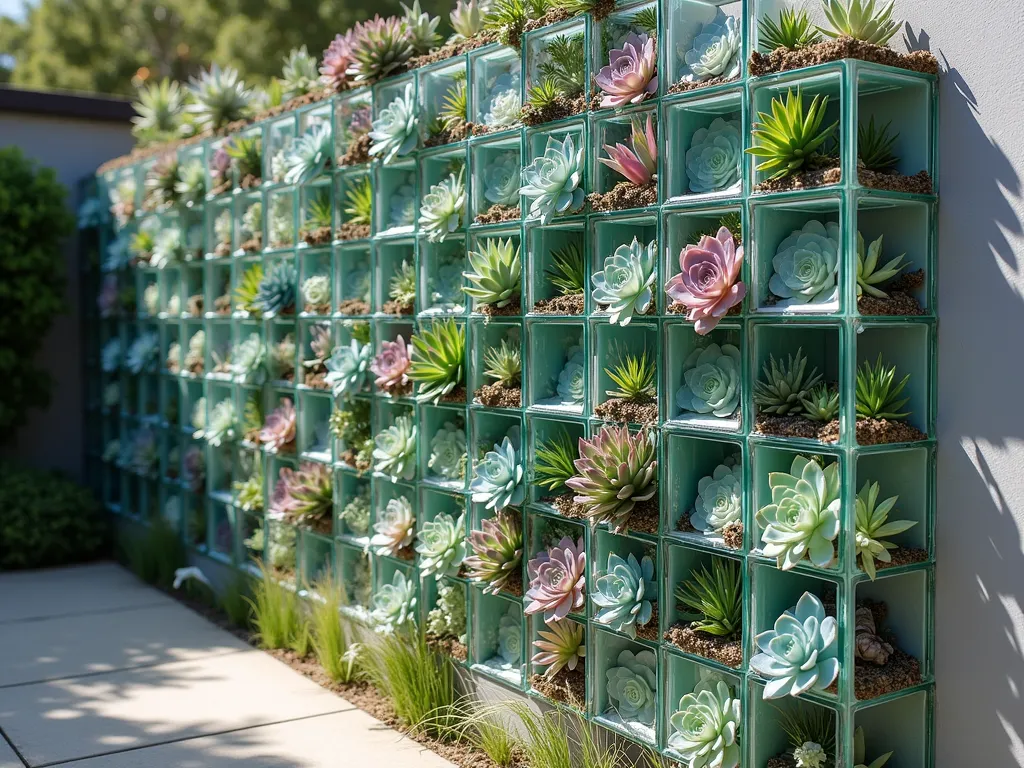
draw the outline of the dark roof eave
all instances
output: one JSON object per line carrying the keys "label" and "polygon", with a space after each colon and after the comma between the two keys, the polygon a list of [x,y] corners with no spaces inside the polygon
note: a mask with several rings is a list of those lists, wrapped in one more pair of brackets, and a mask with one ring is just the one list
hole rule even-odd
{"label": "dark roof eave", "polygon": [[0,85],[0,112],[16,112],[50,116],[113,122],[126,122],[135,114],[129,100],[115,97],[54,91],[50,92],[27,90]]}

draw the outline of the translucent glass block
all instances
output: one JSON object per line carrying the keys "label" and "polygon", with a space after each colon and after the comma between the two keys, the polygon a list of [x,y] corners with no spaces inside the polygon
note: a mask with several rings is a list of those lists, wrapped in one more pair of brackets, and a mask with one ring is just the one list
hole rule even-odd
{"label": "translucent glass block", "polygon": [[229,257],[233,251],[234,235],[234,221],[232,213],[232,200],[228,198],[209,203],[205,206],[206,228],[205,253],[206,259]]}
{"label": "translucent glass block", "polygon": [[548,226],[531,225],[526,228],[527,241],[525,275],[527,311],[531,314],[556,315],[583,315],[589,292],[587,278],[591,273],[589,250],[586,246],[587,229],[582,221],[552,224]]}
{"label": "translucent glass block", "polygon": [[285,164],[285,158],[297,136],[297,122],[295,113],[288,113],[264,123],[263,150],[262,154],[263,166],[263,184],[280,184],[284,182]]}
{"label": "translucent glass block", "polygon": [[262,545],[265,540],[266,532],[264,525],[265,521],[262,514],[243,512],[238,515],[239,530],[237,540],[239,547],[237,557],[237,563],[251,573],[258,573],[258,562],[262,554]]}
{"label": "translucent glass block", "polygon": [[589,65],[587,38],[591,33],[591,25],[587,18],[577,17],[524,34],[523,47],[526,57],[524,70],[525,86],[523,93],[524,104],[529,104],[531,91],[547,81],[554,86],[558,99],[556,108],[540,112],[527,120],[528,124],[535,125],[579,114],[586,109],[592,72]]}
{"label": "translucent glass block", "polygon": [[299,293],[297,308],[301,317],[328,315],[332,313],[332,252],[327,248],[317,248],[300,252],[298,260],[299,272],[297,288]]}
{"label": "translucent glass block", "polygon": [[205,294],[204,281],[204,266],[200,263],[184,264],[181,270],[181,291],[179,295],[180,316],[184,318],[201,318],[204,312],[203,303]]}
{"label": "translucent glass block", "polygon": [[266,533],[262,557],[264,565],[277,579],[287,582],[294,582],[298,563],[298,532],[296,528],[284,521],[276,514],[268,514],[265,525]]}
{"label": "translucent glass block", "polygon": [[[744,27],[749,17],[744,12],[749,0],[678,0],[665,4],[663,22],[665,43],[661,55],[661,67],[668,93],[710,88],[742,78],[745,73],[746,49],[743,43],[748,32]],[[718,51],[708,52],[707,45],[717,38],[723,41]]]}
{"label": "translucent glass block", "polygon": [[325,379],[327,373],[324,362],[334,348],[335,340],[330,321],[305,318],[298,322],[298,338],[302,345],[300,350],[301,374],[296,383],[300,387],[321,390],[330,389]]}
{"label": "translucent glass block", "polygon": [[854,729],[863,729],[865,754],[864,760],[875,761],[883,754],[891,752],[910,768],[923,768],[933,764],[934,758],[933,738],[930,732],[929,724],[934,703],[934,693],[922,691],[882,703],[857,709],[853,718]]}
{"label": "translucent glass block", "polygon": [[451,659],[454,664],[465,664],[468,660],[468,648],[467,643],[469,627],[468,590],[465,581],[453,578],[436,579],[431,575],[421,578],[420,597],[422,605],[423,624],[428,644],[438,653]]}
{"label": "translucent glass block", "polygon": [[331,410],[331,398],[329,394],[310,391],[299,391],[298,396],[298,424],[297,449],[302,460],[329,464],[333,459],[332,452],[332,442],[328,428],[328,421]]}
{"label": "translucent glass block", "polygon": [[520,54],[516,49],[498,45],[488,45],[469,52],[469,69],[471,73],[471,81],[469,97],[469,120],[474,123],[474,132],[485,128],[489,132],[498,132],[519,126],[519,108],[523,101],[522,65]]}
{"label": "translucent glass block", "polygon": [[336,316],[365,316],[370,314],[371,307],[373,272],[371,268],[371,246],[366,242],[357,244],[339,244],[333,248],[333,269],[335,305],[334,310]]}
{"label": "translucent glass block", "polygon": [[235,545],[234,541],[235,509],[230,505],[211,500],[209,506],[208,554],[222,560],[229,562],[233,561]]}
{"label": "translucent glass block", "polygon": [[222,138],[212,142],[205,147],[205,195],[207,200],[212,200],[237,186],[236,169],[228,152],[228,148],[233,146],[233,138]]}
{"label": "translucent glass block", "polygon": [[589,387],[586,327],[582,321],[561,320],[531,319],[527,321],[526,364],[526,405],[530,410],[558,415],[579,416],[585,414]]}
{"label": "translucent glass block", "polygon": [[[661,396],[662,414],[670,426],[675,425],[696,429],[739,431],[743,425],[743,375],[744,335],[740,323],[726,320],[704,335],[698,335],[689,323],[666,323],[661,331],[664,342],[661,359]],[[709,393],[709,376],[715,383],[713,390]],[[701,366],[712,365],[714,372]]]}
{"label": "translucent glass block", "polygon": [[[386,166],[380,165],[375,167],[373,215],[375,220],[373,232],[378,235],[407,235],[414,231],[419,212],[420,202],[420,194],[419,179],[416,165],[409,161]],[[427,186],[421,189],[426,192]]]}
{"label": "translucent glass block", "polygon": [[355,609],[365,615],[366,610],[370,604],[372,593],[372,579],[370,559],[368,555],[361,546],[354,546],[341,541],[335,544],[335,559],[336,577],[342,589],[346,599],[347,609]]}
{"label": "translucent glass block", "polygon": [[421,403],[418,407],[418,420],[423,449],[419,452],[420,476],[425,485],[461,492],[467,487],[468,447],[467,431],[468,426],[464,407],[442,403],[437,405]]}
{"label": "translucent glass block", "polygon": [[836,743],[842,744],[839,714],[833,706],[788,697],[766,702],[762,698],[764,687],[761,683],[750,681],[747,688],[745,721],[747,726],[743,735],[750,758],[750,765],[759,766],[768,765],[770,759],[793,761],[793,750],[803,744],[792,744],[786,729],[793,718],[800,722],[813,722],[818,726],[814,732],[822,734],[826,744],[832,747],[826,754],[828,760],[837,761]]}
{"label": "translucent glass block", "polygon": [[296,190],[289,188],[266,192],[263,214],[265,233],[263,237],[264,250],[274,252],[294,248],[296,241],[298,196]]}
{"label": "translucent glass block", "polygon": [[[606,148],[621,145],[635,152],[634,136],[645,137],[648,120],[656,139],[659,128],[658,107],[643,105],[637,108],[618,110],[611,114],[602,113],[591,117],[590,130],[589,162],[592,183],[588,191],[604,195],[610,193],[620,184],[625,185],[620,189],[628,189],[631,194],[624,194],[621,199],[610,196],[606,197],[599,203],[595,201],[593,207],[600,211],[640,208],[652,206],[658,202],[656,179],[652,179],[650,188],[644,192],[622,174],[602,161],[612,158]],[[659,144],[655,141],[655,152]]]}
{"label": "translucent glass block", "polygon": [[[416,72],[407,75],[384,80],[373,86],[373,117],[376,121],[383,111],[392,107],[393,102],[397,99],[403,99],[409,107],[415,109],[419,108],[417,97],[417,83]],[[415,143],[407,152],[400,156],[406,155],[416,148]],[[389,163],[395,162],[392,158]]]}
{"label": "translucent glass block", "polygon": [[[521,351],[523,344],[523,329],[521,321],[483,321],[475,317],[470,323],[468,340],[469,360],[467,383],[472,402],[494,408],[520,409],[523,405],[523,377]],[[520,353],[520,375],[506,382],[497,378],[503,371],[494,365],[503,351]]]}
{"label": "translucent glass block", "polygon": [[466,283],[463,273],[469,269],[466,253],[466,238],[458,232],[444,238],[444,242],[434,242],[421,238],[417,244],[419,281],[417,288],[417,297],[420,315],[461,315],[467,313],[469,300],[463,289]]}
{"label": "translucent glass block", "polygon": [[415,566],[410,563],[405,563],[391,558],[371,556],[374,587],[368,605],[372,609],[374,605],[374,597],[379,593],[382,586],[393,584],[396,574],[401,573],[410,585],[418,601],[419,597],[419,579]]}
{"label": "translucent glass block", "polygon": [[518,688],[522,687],[526,655],[522,608],[520,602],[497,595],[484,594],[479,587],[472,586],[470,590],[472,631],[470,635],[470,658],[473,670],[484,675],[498,679],[508,685]]}
{"label": "translucent glass block", "polygon": [[370,478],[350,472],[335,472],[336,489],[335,494],[335,511],[337,519],[335,530],[338,536],[350,544],[364,548],[368,547],[372,524],[371,485]]}
{"label": "translucent glass block", "polygon": [[[469,252],[484,253],[488,248],[501,248],[509,243],[518,255],[521,266],[523,260],[521,229],[519,223],[507,223],[503,225],[474,230],[469,233]],[[473,298],[472,314],[485,314],[489,316],[518,316],[522,314],[522,290],[523,280],[521,275],[518,286],[519,291],[508,296],[506,305],[498,308],[494,302],[486,305]]]}
{"label": "translucent glass block", "polygon": [[470,414],[470,470],[474,472],[486,453],[495,449],[495,445],[501,445],[505,437],[509,438],[519,457],[522,461],[522,420],[520,414],[509,412],[494,412],[473,409]]}
{"label": "translucent glass block", "polygon": [[205,325],[206,341],[206,353],[204,367],[206,379],[217,379],[230,380],[231,376],[230,365],[230,355],[232,343],[232,332],[230,320],[226,318],[209,319]]}
{"label": "translucent glass block", "polygon": [[[656,323],[633,321],[626,328],[598,320],[591,323],[590,330],[590,341],[592,368],[590,372],[592,415],[607,421],[641,424],[657,422],[658,417],[658,398],[667,395],[657,392],[659,381],[657,361],[659,344],[659,329]],[[610,374],[616,372],[618,366],[629,366],[633,360],[639,362],[645,359],[656,367],[651,389],[655,390],[652,396],[631,401],[619,394],[620,389]]]}
{"label": "translucent glass block", "polygon": [[563,484],[547,482],[549,475],[541,471],[541,466],[551,466],[549,461],[542,462],[538,454],[550,450],[559,443],[566,444],[571,450],[572,458],[578,457],[578,441],[587,436],[587,425],[584,421],[552,418],[527,414],[527,476],[528,482],[527,501],[533,506],[546,511],[561,511],[575,494]]}
{"label": "translucent glass block", "polygon": [[[656,744],[661,715],[655,702],[659,701],[659,662],[656,650],[628,638],[597,627],[592,624],[588,639],[589,643],[587,656],[590,681],[593,721],[629,738],[652,746]],[[638,712],[624,706],[619,699],[613,699],[610,694],[609,678],[626,677],[630,675],[641,678],[655,694],[651,705]]]}
{"label": "translucent glass block", "polygon": [[542,697],[545,701],[569,707],[581,714],[587,713],[589,694],[585,670],[585,658],[577,658],[573,669],[567,665],[555,671],[555,664],[545,664],[544,652],[537,644],[551,642],[550,636],[555,631],[569,631],[580,634],[582,645],[586,646],[588,638],[587,623],[567,618],[546,625],[541,615],[527,616],[527,630],[529,643],[526,656],[528,662],[526,676],[530,694]]}
{"label": "translucent glass block", "polygon": [[345,91],[334,99],[335,111],[334,134],[337,163],[340,168],[364,164],[368,159],[369,140],[368,135],[371,126],[372,114],[372,92],[368,87]]}
{"label": "translucent glass block", "polygon": [[[659,313],[664,303],[663,297],[657,294],[658,278],[658,231],[659,225],[658,216],[653,214],[628,214],[592,218],[590,222],[592,251],[590,267],[592,271],[588,290],[596,288],[595,275],[603,271],[615,255],[625,258],[631,251],[646,258],[648,249],[654,249],[654,279],[651,284],[652,300],[645,314],[655,315]],[[592,297],[594,305],[589,309],[594,316],[606,310]]]}
{"label": "translucent glass block", "polygon": [[[663,164],[662,195],[667,202],[739,197],[742,192],[745,113],[742,89],[719,90],[713,95],[691,95],[663,106],[663,123],[669,145],[680,150],[666,153]],[[727,153],[720,157],[717,152]]]}
{"label": "translucent glass block", "polygon": [[300,529],[302,558],[302,583],[305,588],[315,593],[319,587],[330,584],[334,570],[333,558],[334,554],[334,544],[330,537],[320,535],[309,529]]}
{"label": "translucent glass block", "polygon": [[519,190],[521,185],[522,149],[520,135],[516,134],[506,134],[502,137],[473,143],[470,149],[470,164],[472,176],[469,216],[470,221],[477,224],[492,224],[508,220],[518,221],[520,217],[521,201]]}
{"label": "translucent glass block", "polygon": [[[257,188],[262,182],[265,164],[264,159],[264,138],[261,126],[254,125],[228,139],[223,146],[228,155],[236,155],[230,158],[230,168],[227,176],[232,178],[236,190],[248,190]],[[212,162],[211,177],[216,188],[225,158],[208,155],[208,162]],[[244,162],[238,156],[248,157]]]}
{"label": "translucent glass block", "polygon": [[372,175],[367,169],[361,169],[337,174],[334,181],[334,193],[337,227],[334,239],[345,241],[360,240],[370,236],[373,219],[373,207],[374,199],[372,185]]}
{"label": "translucent glass block", "polygon": [[[524,551],[524,561],[528,564],[533,561],[540,563],[555,547],[562,549],[566,540],[579,550],[585,551],[586,535],[586,526],[584,521],[567,519],[563,517],[536,512],[530,514],[527,519],[527,534]],[[579,605],[571,605],[568,615],[581,621],[586,621],[587,609],[586,600]],[[538,619],[544,617],[547,611],[534,612]],[[527,600],[527,605],[532,601]]]}
{"label": "translucent glass block", "polygon": [[334,238],[337,205],[334,199],[332,182],[325,178],[313,183],[304,185],[300,189],[300,222],[299,235],[300,247],[321,248],[327,247]]}
{"label": "translucent glass block", "polygon": [[[554,122],[534,129],[527,130],[525,138],[524,168],[531,166],[549,150],[553,152],[568,152],[571,148],[575,154],[582,151],[582,173],[577,187],[578,195],[573,192],[573,198],[562,211],[552,210],[552,219],[582,213],[586,192],[590,187],[590,176],[587,166],[587,124],[584,118],[570,120]],[[524,197],[522,205],[529,206],[523,210],[524,218],[535,219],[542,219],[543,207],[532,198]]]}
{"label": "translucent glass block", "polygon": [[425,147],[438,146],[462,139],[467,115],[468,101],[467,60],[463,54],[434,64],[427,65],[416,70],[420,137]]}
{"label": "translucent glass block", "polygon": [[234,254],[236,257],[259,253],[263,246],[263,219],[264,211],[262,197],[257,191],[237,195],[234,200],[234,228],[236,247]]}

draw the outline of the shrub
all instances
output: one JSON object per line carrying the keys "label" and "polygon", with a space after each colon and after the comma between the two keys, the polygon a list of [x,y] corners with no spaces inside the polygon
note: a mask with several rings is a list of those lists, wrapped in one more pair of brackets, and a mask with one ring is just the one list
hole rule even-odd
{"label": "shrub", "polygon": [[60,249],[61,241],[73,231],[74,218],[65,206],[66,191],[50,168],[39,168],[16,147],[0,148],[0,261],[0,303],[4,308],[0,322],[0,434],[9,439],[26,420],[29,408],[45,407],[49,401],[52,379],[48,372],[33,365],[33,360],[56,315],[65,309],[64,259]]}
{"label": "shrub", "polygon": [[90,490],[80,486],[59,473],[23,468],[8,464],[0,465],[0,570],[49,567],[90,560],[108,554],[108,520],[102,508]]}

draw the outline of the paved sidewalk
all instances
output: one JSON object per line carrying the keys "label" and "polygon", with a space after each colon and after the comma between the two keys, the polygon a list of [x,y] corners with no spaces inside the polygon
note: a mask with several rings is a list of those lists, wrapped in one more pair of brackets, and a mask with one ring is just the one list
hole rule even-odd
{"label": "paved sidewalk", "polygon": [[218,628],[113,563],[0,575],[0,768],[59,766],[88,768],[324,768],[376,765],[392,768],[451,768],[451,764],[273,659]]}

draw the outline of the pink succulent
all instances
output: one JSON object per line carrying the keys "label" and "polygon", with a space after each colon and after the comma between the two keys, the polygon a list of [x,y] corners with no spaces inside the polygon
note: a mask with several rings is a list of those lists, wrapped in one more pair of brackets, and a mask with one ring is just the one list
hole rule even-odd
{"label": "pink succulent", "polygon": [[260,441],[271,449],[281,452],[293,448],[296,435],[296,412],[291,398],[281,398],[280,405],[267,416],[265,423],[259,434]]}
{"label": "pink succulent", "polygon": [[563,537],[559,543],[546,552],[542,552],[528,562],[527,568],[530,586],[525,596],[532,601],[523,611],[528,614],[544,612],[543,618],[546,623],[563,619],[572,611],[584,607],[586,556],[582,537],[575,544],[570,537]]}
{"label": "pink succulent", "polygon": [[117,276],[111,274],[104,277],[97,299],[98,308],[101,317],[110,317],[116,309],[119,297]]}
{"label": "pink succulent", "polygon": [[381,390],[390,394],[399,394],[410,385],[410,380],[407,374],[411,363],[411,346],[406,343],[400,334],[395,341],[383,341],[380,351],[370,364],[370,369],[376,376],[375,383]]}
{"label": "pink succulent", "polygon": [[227,180],[227,176],[230,169],[231,161],[230,155],[222,145],[215,150],[210,159],[210,173],[211,179],[215,182],[215,186],[219,186]]}
{"label": "pink succulent", "polygon": [[739,279],[743,256],[743,245],[737,246],[729,229],[721,227],[715,237],[704,235],[697,245],[687,245],[681,253],[679,260],[681,272],[670,279],[665,289],[669,297],[689,308],[688,320],[695,322],[695,331],[701,335],[710,333],[730,308],[740,303],[745,296],[746,286]]}
{"label": "pink succulent", "polygon": [[657,165],[657,152],[656,139],[651,115],[649,113],[644,130],[640,130],[639,122],[633,121],[631,139],[632,149],[621,143],[617,143],[614,147],[606,144],[602,146],[609,158],[599,158],[599,161],[619,173],[636,186],[643,186],[652,181]]}
{"label": "pink succulent", "polygon": [[346,73],[352,61],[352,48],[354,37],[354,32],[351,28],[343,35],[338,33],[324,52],[322,65],[319,69],[322,83],[336,91],[342,89],[347,79]]}
{"label": "pink succulent", "polygon": [[624,106],[629,103],[640,103],[648,96],[656,93],[658,88],[658,78],[656,70],[655,40],[644,33],[637,34],[632,32],[627,35],[621,49],[612,49],[609,53],[609,64],[601,68],[596,77],[596,83],[605,92],[600,104],[602,108]]}

